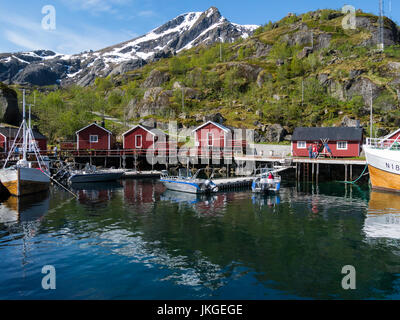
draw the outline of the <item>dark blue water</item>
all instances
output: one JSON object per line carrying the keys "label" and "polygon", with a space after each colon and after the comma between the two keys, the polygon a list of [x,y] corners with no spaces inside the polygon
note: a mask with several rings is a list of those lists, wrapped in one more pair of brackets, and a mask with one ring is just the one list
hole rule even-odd
{"label": "dark blue water", "polygon": [[[49,193],[18,201],[14,197],[4,201],[0,207],[0,299],[396,299],[400,298],[400,195],[371,192],[362,188],[336,184],[285,186],[279,196],[254,196],[248,191],[222,193],[206,198],[167,191],[155,180],[128,180],[120,183],[82,186],[78,191],[79,200],[71,198],[69,194],[55,188]],[[341,285],[343,275],[341,271],[344,265],[353,265],[356,271],[356,290],[344,290]],[[46,264],[56,268],[56,290],[43,290],[41,283],[44,276],[41,271]]]}

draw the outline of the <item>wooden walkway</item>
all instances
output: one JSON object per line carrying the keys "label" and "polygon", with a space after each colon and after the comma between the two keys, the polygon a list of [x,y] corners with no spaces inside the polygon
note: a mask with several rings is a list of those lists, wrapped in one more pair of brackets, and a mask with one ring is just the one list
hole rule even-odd
{"label": "wooden walkway", "polygon": [[232,190],[251,186],[253,180],[252,177],[234,177],[236,178],[232,178],[216,179],[212,181],[218,186],[219,190]]}

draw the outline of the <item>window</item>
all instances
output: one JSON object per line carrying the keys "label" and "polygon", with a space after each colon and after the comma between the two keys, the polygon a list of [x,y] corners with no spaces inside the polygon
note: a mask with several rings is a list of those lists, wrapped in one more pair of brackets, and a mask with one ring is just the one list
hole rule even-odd
{"label": "window", "polygon": [[348,149],[348,145],[347,141],[338,141],[337,144],[337,149],[340,150],[346,150]]}
{"label": "window", "polygon": [[297,144],[297,148],[300,149],[306,149],[306,141],[298,141]]}
{"label": "window", "polygon": [[142,136],[140,135],[136,135],[135,138],[135,144],[136,148],[142,148]]}
{"label": "window", "polygon": [[208,140],[207,138],[208,145],[209,147],[213,146],[213,135],[212,133],[208,133]]}
{"label": "window", "polygon": [[90,135],[90,143],[98,143],[98,135]]}

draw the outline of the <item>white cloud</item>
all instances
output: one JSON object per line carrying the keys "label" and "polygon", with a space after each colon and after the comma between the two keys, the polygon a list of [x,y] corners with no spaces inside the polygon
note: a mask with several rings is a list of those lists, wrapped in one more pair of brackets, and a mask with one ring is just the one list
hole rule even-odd
{"label": "white cloud", "polygon": [[145,17],[152,17],[156,16],[156,13],[154,11],[150,10],[145,10],[147,11],[140,11],[138,14],[138,16]]}
{"label": "white cloud", "polygon": [[82,10],[89,11],[94,14],[103,13],[101,12],[112,13],[117,13],[118,11],[115,7],[123,6],[129,4],[133,0],[62,0],[65,5],[74,10]]}
{"label": "white cloud", "polygon": [[25,48],[31,50],[36,50],[45,48],[44,45],[27,38],[27,37],[22,34],[9,30],[5,30],[4,33],[7,40],[16,45],[22,48]]}
{"label": "white cloud", "polygon": [[58,53],[69,54],[74,54],[91,49],[98,50],[103,48],[132,38],[132,34],[125,31],[115,32],[111,32],[105,29],[83,25],[78,28],[79,32],[57,25],[57,29],[49,31],[42,29],[41,24],[17,15],[7,14],[0,13],[0,19],[3,25],[0,35],[4,37],[9,42],[17,46],[22,50],[26,50],[47,49],[52,50]]}

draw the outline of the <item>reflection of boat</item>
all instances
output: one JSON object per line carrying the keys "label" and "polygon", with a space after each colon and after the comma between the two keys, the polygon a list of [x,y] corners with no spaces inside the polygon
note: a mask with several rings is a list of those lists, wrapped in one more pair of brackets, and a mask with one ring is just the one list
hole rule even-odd
{"label": "reflection of boat", "polygon": [[104,182],[82,183],[72,184],[71,189],[77,192],[80,203],[90,204],[99,203],[104,203],[109,201],[112,197],[112,190],[118,189],[122,189],[122,184],[117,181],[111,181],[109,182]]}
{"label": "reflection of boat", "polygon": [[177,176],[170,176],[167,170],[162,171],[160,180],[164,185],[167,189],[177,191],[198,194],[216,192],[218,191],[218,187],[212,181],[213,173],[210,178],[200,178],[202,173],[204,173],[204,169],[199,169],[193,177],[190,170],[180,168]]}
{"label": "reflection of boat", "polygon": [[373,191],[371,193],[367,218],[365,219],[364,231],[368,237],[375,238],[387,238],[400,239],[400,194],[378,191]]}
{"label": "reflection of boat", "polygon": [[[17,132],[12,146],[9,151],[8,156],[3,167],[0,171],[0,180],[2,184],[8,191],[11,195],[20,196],[31,194],[46,190],[49,188],[50,180],[49,161],[46,161],[41,157],[40,152],[35,142],[35,136],[31,128],[27,123],[25,117],[25,90],[23,93],[23,119],[20,127]],[[17,150],[18,146],[21,142],[22,139],[22,157],[13,167],[5,168],[13,154],[20,154]],[[27,159],[28,149],[32,152],[32,159]]]}
{"label": "reflection of boat", "polygon": [[49,207],[49,192],[42,192],[32,195],[28,195],[24,197],[10,197],[6,200],[0,204],[0,223],[11,223],[27,221],[33,221],[39,219],[48,211]]}
{"label": "reflection of boat", "polygon": [[97,191],[104,190],[109,190],[118,189],[122,188],[122,184],[118,181],[111,181],[107,182],[98,182],[80,183],[71,185],[71,189],[74,190],[78,191],[85,190],[99,190]]}
{"label": "reflection of boat", "polygon": [[210,198],[211,197],[203,194],[185,193],[171,190],[167,190],[162,194],[160,196],[160,200],[173,202],[180,203],[195,204],[199,202],[209,200]]}
{"label": "reflection of boat", "polygon": [[261,193],[278,192],[280,189],[281,181],[281,177],[272,169],[267,168],[263,168],[260,173],[254,177],[252,185],[252,191],[255,193]]}
{"label": "reflection of boat", "polygon": [[273,206],[278,205],[281,203],[281,199],[279,195],[278,194],[270,196],[270,195],[257,194],[253,194],[252,199],[252,203],[256,205],[265,206]]}
{"label": "reflection of boat", "polygon": [[400,141],[395,140],[386,138],[380,139],[373,139],[369,138],[363,148],[365,152],[368,165],[371,183],[373,188],[378,189],[400,192]]}
{"label": "reflection of boat", "polygon": [[98,169],[94,166],[89,166],[91,165],[87,164],[83,170],[74,170],[69,173],[71,174],[68,179],[69,184],[76,183],[102,182],[108,181],[112,181],[119,180],[123,175],[125,171],[117,169]]}

